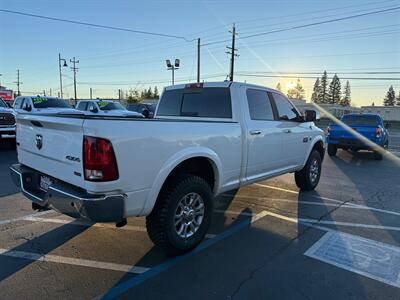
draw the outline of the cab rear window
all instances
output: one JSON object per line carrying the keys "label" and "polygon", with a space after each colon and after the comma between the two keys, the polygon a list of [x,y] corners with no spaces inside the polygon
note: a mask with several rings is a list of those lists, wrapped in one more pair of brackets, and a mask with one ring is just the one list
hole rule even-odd
{"label": "cab rear window", "polygon": [[215,118],[232,118],[232,113],[230,89],[228,88],[201,88],[197,89],[189,89],[169,90],[164,92],[158,108],[157,114],[160,116],[173,116],[192,117]]}

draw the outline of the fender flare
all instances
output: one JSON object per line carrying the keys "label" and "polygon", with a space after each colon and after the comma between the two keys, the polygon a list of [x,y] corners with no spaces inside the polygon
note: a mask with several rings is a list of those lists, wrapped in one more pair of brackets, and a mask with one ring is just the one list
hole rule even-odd
{"label": "fender flare", "polygon": [[308,159],[310,155],[312,150],[314,147],[318,142],[322,142],[323,143],[324,151],[326,147],[326,142],[324,137],[322,135],[318,135],[313,138],[311,145],[308,150],[302,165],[300,169],[304,167],[307,162]]}
{"label": "fender flare", "polygon": [[188,147],[176,153],[166,161],[160,170],[155,179],[147,195],[146,200],[144,206],[140,215],[148,215],[152,210],[155,204],[161,189],[166,180],[173,170],[181,163],[188,159],[201,157],[209,159],[210,163],[212,164],[215,176],[214,194],[217,194],[220,188],[222,172],[222,165],[220,160],[218,156],[215,152],[208,148],[202,147]]}

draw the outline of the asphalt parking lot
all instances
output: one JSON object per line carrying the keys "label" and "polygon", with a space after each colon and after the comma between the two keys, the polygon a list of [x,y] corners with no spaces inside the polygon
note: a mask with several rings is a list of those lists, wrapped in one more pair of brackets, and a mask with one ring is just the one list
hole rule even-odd
{"label": "asphalt parking lot", "polygon": [[336,158],[325,157],[320,184],[314,192],[299,193],[291,173],[219,196],[216,200],[212,225],[206,240],[195,251],[180,257],[168,258],[152,244],[145,231],[144,218],[132,218],[124,228],[116,228],[111,224],[92,224],[79,220],[73,220],[54,211],[36,212],[31,210],[30,204],[13,185],[9,178],[8,167],[17,161],[15,151],[11,148],[1,147],[0,159],[0,299],[187,299],[400,299],[400,167],[390,160],[375,161],[372,154],[364,152],[356,153],[339,151]]}

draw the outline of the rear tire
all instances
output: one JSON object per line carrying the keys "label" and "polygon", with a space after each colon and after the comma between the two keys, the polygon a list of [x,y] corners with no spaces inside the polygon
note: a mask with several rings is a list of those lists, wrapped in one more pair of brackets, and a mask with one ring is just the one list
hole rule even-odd
{"label": "rear tire", "polygon": [[335,156],[337,152],[337,146],[332,144],[328,144],[328,155],[331,156]]}
{"label": "rear tire", "polygon": [[321,168],[322,162],[320,154],[317,150],[313,150],[310,155],[305,166],[299,171],[295,172],[295,181],[297,186],[303,191],[310,191],[314,189],[318,185],[321,173]]}
{"label": "rear tire", "polygon": [[[209,185],[203,178],[187,174],[189,175],[180,176],[172,180],[163,188],[151,213],[146,219],[147,232],[153,243],[171,255],[181,254],[189,251],[196,247],[203,239],[210,225],[212,214],[213,195]],[[202,217],[201,215],[201,207],[203,207]],[[192,199],[192,205],[188,204]]]}

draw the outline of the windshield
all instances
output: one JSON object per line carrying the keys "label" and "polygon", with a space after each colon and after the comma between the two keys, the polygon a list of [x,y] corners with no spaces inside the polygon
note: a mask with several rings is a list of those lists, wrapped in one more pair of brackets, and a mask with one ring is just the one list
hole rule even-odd
{"label": "windshield", "polygon": [[102,101],[98,101],[97,103],[100,109],[100,110],[104,111],[115,110],[125,110],[125,109],[120,103],[116,102]]}
{"label": "windshield", "polygon": [[378,118],[374,116],[370,116],[362,115],[357,116],[353,115],[348,115],[350,116],[343,116],[342,121],[347,125],[366,125],[375,126],[379,125]]}
{"label": "windshield", "polygon": [[7,104],[2,100],[0,100],[0,107],[4,108],[8,108]]}
{"label": "windshield", "polygon": [[37,97],[32,98],[32,99],[34,107],[39,109],[42,108],[71,108],[71,107],[65,100],[58,98],[38,97]]}

